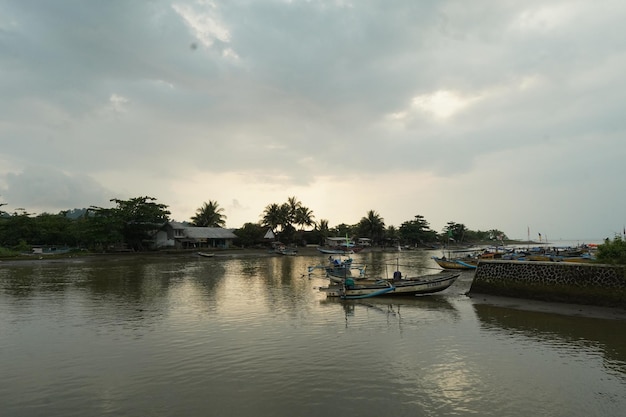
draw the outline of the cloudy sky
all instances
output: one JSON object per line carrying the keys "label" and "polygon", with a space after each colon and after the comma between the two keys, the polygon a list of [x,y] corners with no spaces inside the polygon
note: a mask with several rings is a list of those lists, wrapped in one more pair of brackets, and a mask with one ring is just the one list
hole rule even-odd
{"label": "cloudy sky", "polygon": [[266,206],[295,196],[320,219],[327,219],[331,227],[341,223],[355,224],[372,209],[394,227],[421,214],[437,232],[452,220],[474,230],[500,229],[512,238],[537,238],[538,232],[550,239],[601,239],[621,232],[626,221],[626,109],[626,2],[615,0],[597,2],[569,0],[491,1],[258,0],[170,1],[0,0],[0,202],[9,213],[21,207],[34,214],[92,206],[113,207],[109,199],[151,196],[168,206],[174,220],[188,220],[205,201],[217,201],[224,211],[228,228],[259,220]]}

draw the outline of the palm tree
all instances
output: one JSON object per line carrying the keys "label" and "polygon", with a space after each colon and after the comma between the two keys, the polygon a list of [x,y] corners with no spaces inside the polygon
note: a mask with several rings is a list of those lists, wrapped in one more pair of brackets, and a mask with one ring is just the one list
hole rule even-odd
{"label": "palm tree", "polygon": [[201,207],[196,210],[196,214],[191,218],[192,224],[199,227],[225,227],[225,222],[226,216],[222,214],[223,210],[216,201],[209,200],[208,204],[205,202]]}
{"label": "palm tree", "polygon": [[286,209],[288,212],[288,222],[291,224],[298,224],[295,220],[297,215],[297,212],[300,207],[302,207],[302,203],[294,196],[290,197],[289,196],[286,203],[285,203],[287,207]]}
{"label": "palm tree", "polygon": [[378,213],[373,210],[368,211],[366,216],[361,219],[359,223],[359,231],[369,237],[373,242],[378,243],[382,237],[384,232],[385,227],[384,220]]}
{"label": "palm tree", "polygon": [[294,219],[294,223],[300,226],[300,230],[303,231],[305,226],[314,226],[315,224],[313,212],[308,208],[301,205],[296,209]]}
{"label": "palm tree", "polygon": [[286,203],[281,205],[273,203],[265,207],[263,214],[262,225],[268,227],[276,234],[279,228],[281,231],[284,230],[289,223],[289,207]]}
{"label": "palm tree", "polygon": [[320,244],[324,244],[326,240],[330,233],[329,224],[327,219],[321,219],[317,225],[316,226],[316,230],[319,232]]}

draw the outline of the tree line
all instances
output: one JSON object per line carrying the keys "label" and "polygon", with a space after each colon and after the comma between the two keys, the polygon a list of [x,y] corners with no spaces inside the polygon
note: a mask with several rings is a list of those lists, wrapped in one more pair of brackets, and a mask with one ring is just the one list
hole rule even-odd
{"label": "tree line", "polygon": [[[146,195],[125,200],[111,199],[114,206],[109,208],[93,206],[85,209],[75,209],[62,211],[56,214],[44,213],[37,215],[29,213],[24,209],[16,209],[12,214],[2,210],[6,203],[0,203],[0,247],[15,251],[28,251],[33,245],[64,246],[103,252],[113,248],[124,248],[136,251],[144,251],[152,248],[154,233],[170,221],[168,206],[157,202],[155,198]],[[288,244],[322,244],[327,237],[369,238],[373,245],[383,246],[388,245],[430,246],[447,242],[466,243],[479,241],[508,239],[504,233],[496,229],[485,231],[472,231],[461,223],[449,222],[440,233],[433,230],[423,216],[415,215],[413,219],[405,221],[398,227],[385,225],[384,218],[374,210],[368,210],[358,223],[350,225],[342,223],[331,228],[327,219],[316,221],[313,211],[293,196],[283,203],[272,203],[266,206],[258,222],[248,222],[234,232],[237,237],[236,245],[248,247],[261,243],[268,229],[281,241]],[[227,217],[217,201],[210,200],[199,207],[188,223],[200,227],[225,227]]]}

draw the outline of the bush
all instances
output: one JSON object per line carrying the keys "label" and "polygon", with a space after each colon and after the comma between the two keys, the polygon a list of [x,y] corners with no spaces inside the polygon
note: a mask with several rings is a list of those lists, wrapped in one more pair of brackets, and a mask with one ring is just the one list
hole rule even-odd
{"label": "bush", "polygon": [[602,263],[615,264],[626,264],[626,241],[623,240],[621,236],[616,236],[611,242],[607,237],[604,244],[598,246],[598,251],[596,257],[598,261]]}
{"label": "bush", "polygon": [[19,253],[19,252],[3,247],[0,247],[0,257],[14,257],[20,254]]}

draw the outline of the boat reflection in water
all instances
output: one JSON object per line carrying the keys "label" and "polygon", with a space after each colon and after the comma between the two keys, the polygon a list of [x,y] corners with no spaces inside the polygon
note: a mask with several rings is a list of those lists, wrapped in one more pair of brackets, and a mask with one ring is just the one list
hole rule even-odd
{"label": "boat reflection in water", "polygon": [[413,324],[421,320],[430,322],[434,320],[449,321],[454,321],[460,318],[459,312],[446,296],[438,295],[424,295],[413,297],[379,297],[363,299],[346,300],[335,297],[330,297],[320,301],[320,305],[337,310],[342,310],[345,315],[346,327],[353,316],[357,320],[368,317],[372,314],[380,314],[385,315],[390,319],[396,319],[399,324],[405,321],[409,321]]}

